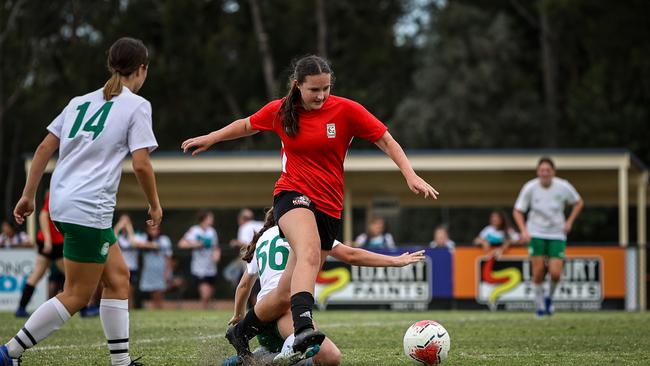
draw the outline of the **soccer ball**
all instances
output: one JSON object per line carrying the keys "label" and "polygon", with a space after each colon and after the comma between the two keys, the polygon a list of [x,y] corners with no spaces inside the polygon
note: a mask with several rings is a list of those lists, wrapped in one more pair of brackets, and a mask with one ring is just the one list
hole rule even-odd
{"label": "soccer ball", "polygon": [[441,363],[447,358],[450,347],[450,337],[446,329],[437,322],[429,320],[423,320],[415,323],[409,327],[404,336],[403,343],[405,354],[415,363],[419,365],[436,365]]}

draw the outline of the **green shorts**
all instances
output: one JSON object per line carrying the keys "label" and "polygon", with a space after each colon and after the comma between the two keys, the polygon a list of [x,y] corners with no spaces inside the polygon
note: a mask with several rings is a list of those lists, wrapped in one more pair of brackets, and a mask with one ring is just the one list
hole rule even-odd
{"label": "green shorts", "polygon": [[277,322],[274,322],[271,326],[261,333],[257,335],[257,338],[259,345],[265,347],[269,351],[273,353],[281,352],[284,340],[280,334],[277,326]]}
{"label": "green shorts", "polygon": [[100,229],[69,223],[58,222],[54,222],[56,228],[64,235],[63,253],[63,257],[73,261],[85,263],[105,263],[108,255],[109,247],[117,241],[114,232],[112,228]]}
{"label": "green shorts", "polygon": [[545,256],[547,257],[565,259],[566,240],[549,239],[545,239],[537,238],[533,237],[529,243],[528,246],[530,256]]}

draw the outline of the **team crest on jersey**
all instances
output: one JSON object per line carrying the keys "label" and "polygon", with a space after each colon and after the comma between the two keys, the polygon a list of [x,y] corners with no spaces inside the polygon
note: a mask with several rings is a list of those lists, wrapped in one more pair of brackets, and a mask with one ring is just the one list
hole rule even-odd
{"label": "team crest on jersey", "polygon": [[293,201],[292,201],[294,206],[306,206],[308,207],[311,203],[311,201],[307,196],[303,195],[293,199]]}
{"label": "team crest on jersey", "polygon": [[336,127],[335,123],[328,123],[326,126],[327,134],[328,138],[335,138],[336,136]]}

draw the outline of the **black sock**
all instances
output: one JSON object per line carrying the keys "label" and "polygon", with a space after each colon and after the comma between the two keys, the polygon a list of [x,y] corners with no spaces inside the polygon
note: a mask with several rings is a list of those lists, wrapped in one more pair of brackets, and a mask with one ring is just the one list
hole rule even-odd
{"label": "black sock", "polygon": [[26,308],[27,305],[31,299],[34,291],[35,287],[27,283],[26,283],[23,290],[19,305],[20,308]]}
{"label": "black sock", "polygon": [[244,318],[235,326],[239,328],[238,333],[243,335],[249,340],[262,332],[268,324],[260,320],[255,313],[254,308],[251,308],[246,314]]}
{"label": "black sock", "polygon": [[314,329],[312,317],[312,310],[314,303],[313,295],[308,292],[301,292],[294,294],[291,298],[291,309],[294,326],[294,332],[296,336],[303,331],[309,329]]}

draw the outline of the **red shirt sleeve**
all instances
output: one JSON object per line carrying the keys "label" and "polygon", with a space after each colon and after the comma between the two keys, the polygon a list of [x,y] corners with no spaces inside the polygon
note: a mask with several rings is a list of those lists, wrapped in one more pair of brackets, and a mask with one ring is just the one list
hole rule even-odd
{"label": "red shirt sleeve", "polygon": [[350,101],[348,111],[350,118],[350,122],[353,127],[353,132],[354,136],[373,142],[373,143],[380,139],[387,130],[387,127],[378,119],[367,110],[360,104],[352,101]]}
{"label": "red shirt sleeve", "polygon": [[278,124],[281,124],[279,113],[280,107],[282,103],[282,99],[272,101],[267,104],[251,116],[250,117],[251,128],[255,130],[264,131],[268,131],[275,130],[275,126]]}

